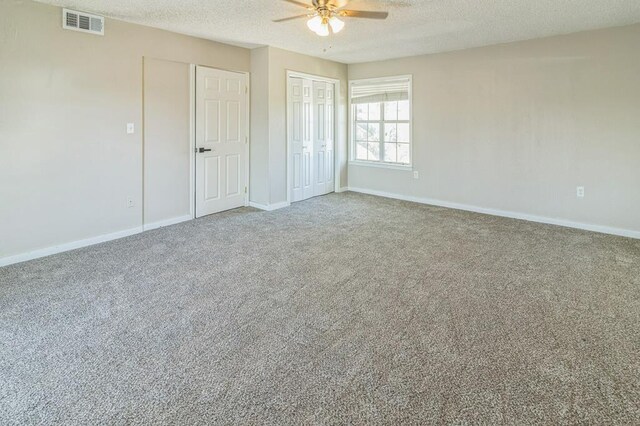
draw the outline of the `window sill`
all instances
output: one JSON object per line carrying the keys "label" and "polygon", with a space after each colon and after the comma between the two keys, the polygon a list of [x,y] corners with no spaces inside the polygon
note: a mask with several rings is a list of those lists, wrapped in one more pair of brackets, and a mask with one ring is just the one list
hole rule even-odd
{"label": "window sill", "polygon": [[394,170],[411,171],[412,169],[412,165],[391,164],[385,163],[370,162],[362,161],[357,161],[353,160],[348,162],[350,166],[360,166],[377,168],[394,169]]}

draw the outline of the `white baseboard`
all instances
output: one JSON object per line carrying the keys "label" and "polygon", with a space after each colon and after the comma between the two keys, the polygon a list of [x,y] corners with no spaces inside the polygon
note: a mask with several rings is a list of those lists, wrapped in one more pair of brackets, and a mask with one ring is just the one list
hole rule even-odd
{"label": "white baseboard", "polygon": [[121,231],[98,236],[45,248],[7,257],[0,258],[0,267],[35,259],[88,246],[121,238],[140,233],[145,231],[175,224],[193,219],[190,215],[183,216],[153,223]]}
{"label": "white baseboard", "polygon": [[523,220],[534,222],[561,226],[578,229],[626,237],[640,239],[640,231],[630,230],[599,225],[588,224],[562,219],[551,218],[523,213],[494,209],[480,207],[428,198],[409,196],[374,190],[364,188],[348,187],[349,191],[390,198],[437,206],[497,216]]}
{"label": "white baseboard", "polygon": [[[350,189],[347,187],[342,187],[335,191],[336,193],[340,193],[348,191]],[[354,192],[356,192],[355,190]]]}
{"label": "white baseboard", "polygon": [[[0,258],[0,267],[35,259],[96,244],[113,240],[140,233],[146,231],[187,221],[192,219],[191,215],[186,215],[152,223],[141,226],[117,232],[98,236],[45,248],[2,258]],[[251,206],[264,210],[270,211],[289,206],[289,202],[284,202],[266,206],[255,203],[250,203]]]}
{"label": "white baseboard", "polygon": [[143,231],[142,227],[136,227],[134,228],[81,240],[71,242],[16,255],[0,258],[0,267],[22,262],[51,255],[84,247],[125,237],[139,233]]}
{"label": "white baseboard", "polygon": [[186,215],[182,216],[164,220],[155,222],[143,225],[143,230],[145,231],[167,226],[172,225],[183,222],[193,219],[191,215]]}
{"label": "white baseboard", "polygon": [[[549,224],[608,234],[640,239],[640,231],[629,230],[599,225],[588,224],[509,211],[486,208],[422,197],[408,196],[386,192],[354,187],[341,188],[339,192],[349,191],[419,203],[467,211],[534,222]],[[193,218],[189,215],[157,222],[138,227],[54,246],[16,255],[0,258],[0,267],[22,262],[47,256],[125,237],[145,231],[186,221]],[[250,206],[267,211],[271,211],[290,206],[289,202],[284,202],[268,205],[250,202]]]}
{"label": "white baseboard", "polygon": [[268,211],[270,210],[268,205],[258,203],[249,201],[249,206],[252,207],[262,210]]}
{"label": "white baseboard", "polygon": [[260,210],[271,211],[290,206],[290,202],[283,202],[272,204],[267,205],[253,202],[249,202],[249,206],[260,209]]}

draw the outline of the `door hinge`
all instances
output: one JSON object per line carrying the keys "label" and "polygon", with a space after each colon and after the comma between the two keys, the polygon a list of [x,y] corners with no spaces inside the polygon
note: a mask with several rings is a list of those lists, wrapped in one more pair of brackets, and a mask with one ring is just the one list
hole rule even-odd
{"label": "door hinge", "polygon": [[247,188],[245,185],[244,191],[245,195],[247,192]]}
{"label": "door hinge", "polygon": [[248,143],[248,138],[249,137],[245,136],[245,143]]}
{"label": "door hinge", "polygon": [[248,86],[245,86],[245,94],[249,93],[248,92]]}

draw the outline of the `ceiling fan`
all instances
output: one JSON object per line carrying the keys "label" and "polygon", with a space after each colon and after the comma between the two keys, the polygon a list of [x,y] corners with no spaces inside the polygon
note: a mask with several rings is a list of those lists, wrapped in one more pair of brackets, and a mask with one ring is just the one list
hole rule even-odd
{"label": "ceiling fan", "polygon": [[308,28],[320,36],[328,36],[330,32],[337,33],[344,29],[345,22],[338,18],[342,17],[376,19],[387,19],[388,12],[350,10],[343,8],[346,4],[346,0],[312,0],[312,4],[308,4],[295,0],[283,0],[291,3],[306,8],[308,12],[307,13],[286,18],[275,20],[272,22],[279,22],[308,17],[307,24]]}

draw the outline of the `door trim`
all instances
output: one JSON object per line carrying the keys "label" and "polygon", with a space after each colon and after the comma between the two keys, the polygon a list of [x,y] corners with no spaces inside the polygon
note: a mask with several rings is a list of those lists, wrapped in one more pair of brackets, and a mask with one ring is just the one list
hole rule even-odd
{"label": "door trim", "polygon": [[196,113],[195,109],[196,101],[196,64],[190,64],[190,141],[190,172],[190,197],[189,195],[190,203],[190,214],[192,219],[195,219],[195,167],[196,127]]}
{"label": "door trim", "polygon": [[245,95],[247,108],[246,115],[246,133],[245,178],[245,186],[246,190],[244,202],[245,207],[249,206],[250,194],[250,161],[251,139],[250,128],[251,116],[250,118],[251,110],[250,98],[251,88],[251,72],[233,70],[198,64],[190,64],[190,105],[191,105],[190,118],[190,212],[192,220],[196,218],[196,188],[195,184],[196,176],[196,158],[195,154],[196,146],[196,68],[200,67],[246,75],[246,93]]}
{"label": "door trim", "polygon": [[[289,78],[300,78],[329,83],[334,84],[334,180],[334,192],[340,192],[340,169],[339,164],[342,157],[342,144],[339,142],[343,142],[342,128],[339,124],[339,119],[338,121],[340,106],[338,101],[340,92],[340,80],[329,77],[320,76],[291,70],[286,70],[285,93],[286,107],[288,111],[289,95]],[[291,204],[292,176],[292,171],[290,157],[292,151],[289,128],[289,118],[287,112],[286,117],[286,156],[287,178],[287,203]]]}

